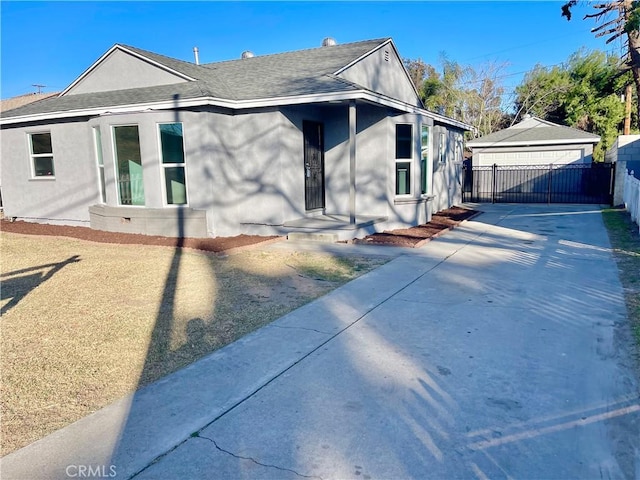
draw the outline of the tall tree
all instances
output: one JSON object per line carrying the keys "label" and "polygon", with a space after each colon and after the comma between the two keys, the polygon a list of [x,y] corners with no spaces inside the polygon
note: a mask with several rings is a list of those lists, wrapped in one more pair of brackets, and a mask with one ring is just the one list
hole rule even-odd
{"label": "tall tree", "polygon": [[570,76],[566,68],[558,66],[546,67],[537,64],[532,70],[526,73],[521,83],[516,89],[515,108],[516,112],[513,118],[512,124],[522,119],[524,115],[530,114],[557,123],[564,123],[566,114],[563,109],[565,96],[569,91],[571,84]]}
{"label": "tall tree", "polygon": [[476,127],[479,136],[483,136],[508,126],[508,116],[504,111],[502,98],[505,93],[505,89],[502,83],[503,74],[506,64],[488,61],[479,65],[475,68],[464,69],[462,97],[464,101],[463,106],[463,115],[464,121]]}
{"label": "tall tree", "polygon": [[[626,37],[626,52],[623,65],[623,71],[631,71],[633,76],[637,95],[640,94],[640,0],[616,0],[593,5],[596,13],[585,15],[585,19],[591,17],[601,24],[591,30],[597,37],[609,36],[606,41],[607,44],[621,37]],[[570,0],[561,7],[562,15],[570,20],[572,16],[572,8],[577,5],[578,0]],[[640,102],[638,102],[637,113],[640,118]]]}
{"label": "tall tree", "polygon": [[430,65],[424,63],[421,59],[415,60],[405,59],[404,63],[427,109],[465,122],[475,127],[478,135],[486,135],[505,126],[505,114],[502,108],[502,97],[504,90],[501,80],[501,73],[505,65],[489,62],[474,67],[462,65],[449,59],[442,53],[440,60],[441,68],[440,72]]}
{"label": "tall tree", "polygon": [[598,51],[587,53],[582,51],[572,55],[564,65],[546,68],[538,66],[526,74],[521,85],[516,88],[516,96],[517,119],[528,113],[535,115],[555,123],[563,124],[598,134],[602,140],[594,152],[594,159],[603,160],[605,150],[614,142],[624,117],[624,107],[620,99],[620,95],[629,79],[630,74],[620,75],[617,59]]}

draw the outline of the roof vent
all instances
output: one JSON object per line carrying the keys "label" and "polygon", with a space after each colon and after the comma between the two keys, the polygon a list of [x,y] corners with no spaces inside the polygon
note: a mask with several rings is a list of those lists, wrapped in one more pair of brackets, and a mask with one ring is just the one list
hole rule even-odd
{"label": "roof vent", "polygon": [[323,47],[332,46],[333,46],[337,45],[337,41],[333,38],[331,37],[327,37],[323,39],[322,44]]}
{"label": "roof vent", "polygon": [[242,51],[241,58],[243,59],[252,58],[255,56],[254,53],[248,50],[243,52]]}

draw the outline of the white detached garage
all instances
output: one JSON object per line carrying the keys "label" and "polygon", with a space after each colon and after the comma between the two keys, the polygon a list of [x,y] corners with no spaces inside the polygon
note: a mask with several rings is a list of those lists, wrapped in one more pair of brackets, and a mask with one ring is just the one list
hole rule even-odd
{"label": "white detached garage", "polygon": [[535,117],[527,115],[521,122],[503,130],[467,142],[467,146],[472,150],[473,157],[472,161],[473,166],[510,165],[563,165],[584,163],[591,164],[594,146],[601,140],[599,136],[573,128],[560,125]]}

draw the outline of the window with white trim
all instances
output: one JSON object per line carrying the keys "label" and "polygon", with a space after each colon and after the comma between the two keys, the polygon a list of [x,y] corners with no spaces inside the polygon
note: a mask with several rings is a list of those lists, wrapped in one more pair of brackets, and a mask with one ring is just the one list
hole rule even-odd
{"label": "window with white trim", "polygon": [[94,146],[96,161],[98,172],[100,194],[102,203],[106,203],[106,189],[105,180],[104,165],[102,147],[102,143],[100,127],[93,127],[94,139]]}
{"label": "window with white trim", "polygon": [[443,131],[439,135],[439,162],[441,163],[445,163],[446,161],[446,147],[447,149],[446,140],[446,135]]}
{"label": "window with white trim", "polygon": [[167,205],[183,205],[187,204],[187,197],[185,167],[186,166],[185,159],[183,129],[183,123],[158,124],[159,131],[161,152],[161,164],[163,172],[165,192],[165,200]]}
{"label": "window with white trim", "polygon": [[29,134],[30,153],[32,170],[32,175],[34,178],[39,177],[54,177],[55,173],[54,168],[54,160],[51,136],[51,132],[43,132],[39,133],[33,133]]}
{"label": "window with white trim", "polygon": [[118,187],[119,205],[145,205],[145,199],[143,175],[138,127],[137,125],[131,125],[129,126],[113,126],[113,133],[116,167],[116,175]]}
{"label": "window with white trim", "polygon": [[395,195],[411,195],[411,161],[405,161],[412,159],[413,145],[413,126],[410,124],[396,124],[395,154]]}
{"label": "window with white trim", "polygon": [[429,194],[429,179],[428,172],[429,168],[430,140],[430,127],[427,125],[422,125],[421,128],[421,194]]}

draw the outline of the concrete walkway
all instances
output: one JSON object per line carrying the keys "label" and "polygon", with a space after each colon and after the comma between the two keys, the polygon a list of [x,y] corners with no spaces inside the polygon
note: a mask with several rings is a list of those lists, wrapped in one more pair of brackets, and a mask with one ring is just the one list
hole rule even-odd
{"label": "concrete walkway", "polygon": [[[394,260],[200,361],[88,417],[2,459],[2,478],[200,478],[205,479],[302,478],[536,478],[640,478],[640,391],[622,292],[599,209],[591,206],[480,205],[483,214],[415,251],[394,251]],[[349,246],[309,245],[303,248],[348,251]]]}

